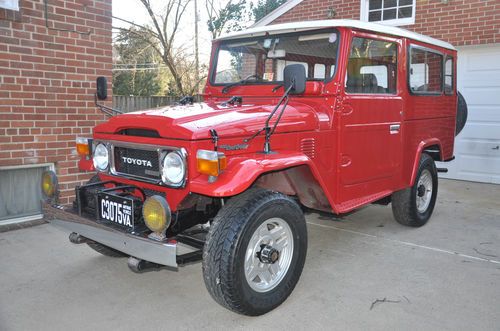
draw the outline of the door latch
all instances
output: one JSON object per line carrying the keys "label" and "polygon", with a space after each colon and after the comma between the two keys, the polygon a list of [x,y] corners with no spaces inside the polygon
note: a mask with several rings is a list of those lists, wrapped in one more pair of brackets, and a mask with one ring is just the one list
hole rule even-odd
{"label": "door latch", "polygon": [[395,134],[399,133],[400,129],[400,124],[391,124],[390,127],[390,134]]}

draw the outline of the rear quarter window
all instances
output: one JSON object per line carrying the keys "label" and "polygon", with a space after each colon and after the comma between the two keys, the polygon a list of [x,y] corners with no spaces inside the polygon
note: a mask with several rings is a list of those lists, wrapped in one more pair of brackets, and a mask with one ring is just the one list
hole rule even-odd
{"label": "rear quarter window", "polygon": [[410,49],[409,72],[409,87],[411,92],[415,94],[437,94],[443,92],[443,56],[437,52],[419,47],[411,46]]}

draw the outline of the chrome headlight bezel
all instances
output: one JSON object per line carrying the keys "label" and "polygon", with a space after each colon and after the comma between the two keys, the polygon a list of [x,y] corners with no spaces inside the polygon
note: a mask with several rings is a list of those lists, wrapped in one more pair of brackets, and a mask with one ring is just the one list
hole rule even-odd
{"label": "chrome headlight bezel", "polygon": [[[104,172],[105,172],[109,169],[110,165],[110,152],[109,147],[106,143],[100,142],[96,142],[94,146],[93,147],[92,156],[92,160],[94,167],[97,171]],[[105,156],[103,155],[98,156],[101,157],[105,157],[105,163],[101,163],[100,167],[98,161],[96,161],[96,154],[105,151]]]}
{"label": "chrome headlight bezel", "polygon": [[[160,159],[160,175],[163,183],[168,186],[178,188],[184,186],[187,180],[187,161],[186,152],[184,148],[177,150],[166,150],[162,151]],[[167,157],[177,157],[177,161],[179,161],[180,167],[182,171],[175,179],[171,178],[167,175],[168,167],[167,165],[166,167]]]}

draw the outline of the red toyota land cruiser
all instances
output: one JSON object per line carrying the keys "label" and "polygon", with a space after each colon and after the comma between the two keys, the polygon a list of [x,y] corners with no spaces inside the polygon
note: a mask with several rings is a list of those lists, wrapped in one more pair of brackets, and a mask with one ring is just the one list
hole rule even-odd
{"label": "red toyota land cruiser", "polygon": [[49,171],[43,175],[44,211],[52,223],[69,229],[72,243],[86,243],[93,249],[107,256],[129,256],[129,267],[136,272],[164,266],[174,267],[202,259],[204,281],[209,292],[218,303],[236,312],[249,315],[264,314],[281,304],[292,292],[302,272],[307,252],[307,232],[303,209],[307,208],[333,214],[347,213],[369,203],[391,203],[395,220],[404,225],[418,227],[429,221],[436,202],[438,179],[435,161],[452,161],[455,135],[465,126],[466,104],[456,89],[456,49],[448,43],[398,28],[349,20],[328,20],[266,26],[238,32],[214,41],[204,103],[194,103],[186,97],[174,106],[125,114],[97,103],[106,97],[106,78],[97,79],[96,104],[112,117],[95,128],[92,138],[78,138],[77,143],[81,170],[98,172],[87,184],[76,188],[76,198],[71,209],[57,205],[57,176]]}

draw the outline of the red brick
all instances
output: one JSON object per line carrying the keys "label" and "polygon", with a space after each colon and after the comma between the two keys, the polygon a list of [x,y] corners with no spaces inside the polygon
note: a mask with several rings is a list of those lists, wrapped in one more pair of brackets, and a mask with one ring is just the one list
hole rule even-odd
{"label": "red brick", "polygon": [[[95,78],[100,73],[111,79],[112,56],[111,39],[111,0],[50,0],[48,8],[51,26],[85,31],[92,30],[92,36],[87,36],[76,33],[48,30],[45,25],[43,1],[25,0],[20,2],[22,7],[21,15],[3,20],[0,12],[0,110],[0,165],[16,165],[52,162],[56,163],[57,172],[63,175],[64,189],[64,202],[68,203],[72,198],[74,186],[88,179],[92,175],[80,173],[77,166],[78,156],[74,154],[74,142],[76,135],[89,134],[95,124],[106,119],[94,106],[92,96],[95,86]],[[94,64],[97,55],[100,63]],[[82,128],[78,124],[87,126]]]}

